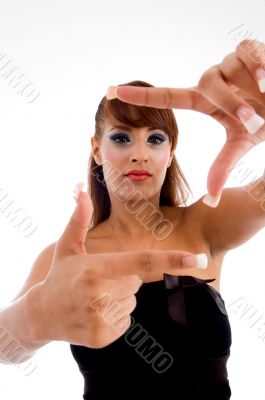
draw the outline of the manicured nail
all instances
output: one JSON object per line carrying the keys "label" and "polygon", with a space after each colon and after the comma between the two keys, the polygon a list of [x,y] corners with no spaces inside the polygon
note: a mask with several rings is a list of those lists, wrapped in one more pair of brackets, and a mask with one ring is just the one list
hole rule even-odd
{"label": "manicured nail", "polygon": [[215,208],[217,207],[221,198],[222,192],[222,190],[219,195],[214,196],[208,193],[206,194],[202,200],[203,203],[210,207]]}
{"label": "manicured nail", "polygon": [[265,70],[261,68],[257,68],[259,69],[256,69],[255,73],[257,80],[257,84],[258,82],[259,89],[261,93],[265,93]]}
{"label": "manicured nail", "polygon": [[107,100],[111,100],[117,98],[117,86],[110,86],[107,91],[106,96]]}
{"label": "manicured nail", "polygon": [[236,112],[237,115],[249,133],[252,134],[256,133],[264,124],[265,120],[250,109],[244,106],[240,106]]}
{"label": "manicured nail", "polygon": [[80,182],[76,184],[74,188],[74,195],[73,197],[75,200],[77,202],[79,195],[83,188],[84,184],[83,182]]}
{"label": "manicured nail", "polygon": [[194,256],[187,256],[183,258],[183,263],[185,267],[195,267],[201,269],[206,269],[208,265],[208,259],[206,254],[204,253],[199,253],[201,254],[197,254]]}

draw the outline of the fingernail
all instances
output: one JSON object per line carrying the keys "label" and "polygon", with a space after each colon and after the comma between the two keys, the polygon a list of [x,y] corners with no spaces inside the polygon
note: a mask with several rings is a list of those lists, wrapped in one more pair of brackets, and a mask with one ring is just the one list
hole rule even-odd
{"label": "fingernail", "polygon": [[79,196],[79,195],[83,188],[84,184],[83,182],[80,182],[76,184],[74,188],[74,194],[73,198],[75,199],[76,203],[77,203]]}
{"label": "fingernail", "polygon": [[206,254],[205,253],[201,253],[193,256],[187,256],[183,258],[183,265],[186,267],[195,267],[201,269],[206,269],[208,265],[208,258]]}
{"label": "fingernail", "polygon": [[195,255],[196,259],[196,267],[202,269],[206,269],[208,265],[208,259],[207,254],[203,253],[200,253]]}
{"label": "fingernail", "polygon": [[203,197],[202,202],[208,206],[212,207],[213,208],[217,207],[221,198],[222,192],[222,190],[219,195],[214,196],[208,193]]}
{"label": "fingernail", "polygon": [[240,106],[236,112],[237,115],[249,133],[252,134],[256,133],[264,124],[265,120],[250,109],[244,106]]}
{"label": "fingernail", "polygon": [[110,86],[107,91],[106,96],[107,100],[109,100],[117,98],[117,86]]}
{"label": "fingernail", "polygon": [[256,77],[260,92],[263,93],[265,93],[265,70],[261,68],[257,68],[255,72]]}

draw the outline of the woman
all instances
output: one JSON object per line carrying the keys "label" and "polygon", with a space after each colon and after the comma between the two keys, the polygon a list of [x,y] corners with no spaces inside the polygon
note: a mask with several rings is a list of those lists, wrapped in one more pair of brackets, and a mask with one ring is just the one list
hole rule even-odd
{"label": "woman", "polygon": [[[173,111],[128,105],[117,99],[109,101],[104,97],[99,105],[96,115],[95,135],[92,139],[92,153],[89,166],[89,179],[90,193],[94,209],[91,228],[88,232],[85,245],[87,253],[127,251],[154,248],[160,250],[182,249],[196,253],[205,253],[208,257],[208,269],[176,271],[169,275],[154,271],[152,275],[142,276],[143,285],[136,294],[137,305],[132,314],[132,323],[127,332],[111,344],[101,348],[91,348],[71,344],[71,350],[85,379],[85,399],[124,398],[139,396],[154,398],[200,398],[223,399],[230,398],[230,390],[226,367],[231,345],[231,334],[229,322],[223,300],[219,292],[220,273],[223,254],[211,255],[209,245],[204,236],[203,221],[206,206],[199,203],[186,207],[188,185],[177,162],[174,152],[178,141],[178,130]],[[147,87],[152,85],[141,81],[134,81],[126,85]]]}
{"label": "woman", "polygon": [[[228,167],[252,147],[263,139],[264,133],[260,130],[265,120],[254,113],[264,116],[264,77],[260,69],[253,80],[247,70],[251,63],[257,68],[257,59],[250,61],[240,47],[238,51],[245,60],[244,64],[232,54],[219,65],[209,70],[195,90],[163,89],[152,89],[148,83],[136,81],[121,86],[107,99],[103,98],[97,111],[95,136],[92,140],[92,154],[89,167],[90,192],[94,208],[92,227],[87,233],[86,248],[87,253],[126,251],[153,248],[164,250],[183,249],[196,253],[206,253],[209,261],[207,269],[177,270],[171,274],[155,271],[147,276],[141,276],[143,284],[136,294],[137,305],[132,314],[132,321],[128,330],[117,340],[106,346],[93,348],[71,344],[71,351],[85,380],[84,399],[102,399],[108,396],[116,398],[134,398],[138,397],[189,399],[228,399],[232,396],[227,371],[227,365],[232,341],[229,321],[224,301],[219,291],[222,261],[227,251],[243,243],[265,226],[265,214],[261,204],[265,197],[263,177],[242,188],[225,189],[219,206],[215,210],[204,205],[216,207],[220,198],[220,190],[228,175]],[[228,136],[227,143],[212,169],[208,188],[215,196],[219,191],[219,199],[202,198],[190,206],[186,206],[186,194],[189,187],[174,156],[178,137],[177,125],[172,110],[165,106],[165,100],[170,93],[172,107],[195,109],[212,116],[225,126]],[[249,113],[237,112],[241,105],[249,108]],[[99,311],[108,314],[108,301],[105,307]],[[221,164],[227,168],[220,172]],[[165,230],[159,230],[165,224]]]}
{"label": "woman", "polygon": [[[130,82],[127,88],[120,86],[116,94],[126,101],[146,107],[128,105],[116,99],[109,101],[104,97],[96,115],[96,131],[93,139],[89,173],[90,195],[82,191],[77,199],[78,204],[61,238],[42,252],[37,259],[23,288],[10,305],[0,311],[0,326],[16,339],[12,358],[1,349],[1,362],[21,362],[21,344],[28,358],[39,348],[53,340],[62,340],[71,344],[71,350],[85,379],[84,399],[102,399],[109,396],[117,399],[143,397],[189,399],[230,399],[231,391],[226,369],[231,347],[231,330],[224,301],[219,291],[222,261],[227,251],[245,242],[265,226],[265,187],[263,177],[244,187],[224,189],[218,208],[208,208],[202,198],[187,208],[186,197],[189,188],[174,156],[178,135],[177,126],[172,109],[162,110],[161,98],[174,107],[193,109],[210,115],[224,125],[229,138],[210,172],[207,189],[215,196],[228,175],[228,167],[253,146],[265,139],[263,118],[255,116],[255,111],[264,118],[264,51],[257,57],[247,53],[239,46],[236,52],[204,74],[197,87],[189,89],[160,90],[140,81]],[[249,107],[252,117],[236,116],[235,110],[241,105]],[[183,269],[184,256],[197,254],[197,267],[188,263]],[[91,220],[91,228],[87,233],[87,226]],[[139,290],[139,275],[143,284]]]}

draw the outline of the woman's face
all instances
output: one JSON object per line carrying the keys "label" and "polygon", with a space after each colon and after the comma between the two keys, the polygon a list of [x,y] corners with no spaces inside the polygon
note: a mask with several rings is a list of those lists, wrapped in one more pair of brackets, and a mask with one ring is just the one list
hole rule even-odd
{"label": "woman's face", "polygon": [[[110,195],[113,189],[110,183],[114,181],[109,169],[115,171],[115,187],[119,186],[122,181],[129,179],[134,186],[136,190],[140,191],[146,198],[151,198],[159,194],[164,181],[167,170],[172,160],[174,154],[171,154],[171,143],[167,134],[163,131],[159,129],[148,127],[134,128],[136,127],[126,126],[112,117],[105,120],[104,132],[99,143],[93,136],[91,139],[92,149],[92,153],[97,163],[103,166],[103,172],[105,181]],[[131,170],[147,170],[151,175],[147,179],[140,181],[136,181],[124,175]]]}

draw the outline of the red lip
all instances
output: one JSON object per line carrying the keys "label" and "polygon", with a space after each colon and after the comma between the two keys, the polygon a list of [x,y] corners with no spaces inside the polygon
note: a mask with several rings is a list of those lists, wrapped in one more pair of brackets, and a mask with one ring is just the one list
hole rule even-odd
{"label": "red lip", "polygon": [[126,175],[125,173],[126,176],[131,175],[144,175],[151,176],[151,174],[146,170],[133,170],[129,171]]}

